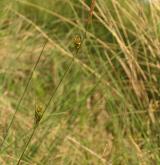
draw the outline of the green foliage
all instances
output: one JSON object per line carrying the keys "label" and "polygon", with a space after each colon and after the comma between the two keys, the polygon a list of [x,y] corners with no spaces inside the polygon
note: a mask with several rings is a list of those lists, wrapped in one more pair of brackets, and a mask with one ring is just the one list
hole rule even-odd
{"label": "green foliage", "polygon": [[[90,10],[91,0],[84,1],[67,0],[69,1],[57,0],[52,1],[34,0],[15,0],[11,2],[7,0],[1,0],[0,5],[3,12],[0,13],[0,48],[1,52],[0,59],[0,103],[1,109],[0,116],[1,120],[0,125],[0,142],[5,144],[0,149],[0,164],[16,164],[20,156],[24,152],[21,162],[24,164],[45,164],[49,165],[70,164],[86,165],[91,164],[96,165],[110,163],[115,164],[158,164],[160,159],[159,154],[159,103],[160,93],[159,82],[160,78],[159,71],[159,7],[134,0],[97,0],[96,3],[92,20],[87,27],[87,20]],[[30,74],[37,61],[43,45],[46,39],[49,40],[40,60],[32,75],[30,83],[21,102],[20,107],[12,125],[8,133],[7,129],[19,101],[25,88]],[[48,107],[44,115],[35,113],[35,100]],[[34,121],[35,117],[38,126],[32,135],[31,131],[34,127]],[[49,105],[48,102],[53,94],[53,98]],[[26,152],[23,151],[26,144]],[[5,143],[3,140],[6,135]],[[83,6],[83,2],[87,4]],[[76,40],[72,40],[76,36]]]}

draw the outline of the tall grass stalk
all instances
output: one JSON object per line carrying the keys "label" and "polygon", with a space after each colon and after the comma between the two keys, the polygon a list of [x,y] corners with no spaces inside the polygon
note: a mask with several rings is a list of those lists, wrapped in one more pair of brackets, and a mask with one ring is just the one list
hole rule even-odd
{"label": "tall grass stalk", "polygon": [[[46,112],[51,102],[52,100],[53,102],[53,99],[56,94],[58,89],[68,73],[72,67],[72,66],[74,62],[74,55],[75,57],[78,53],[79,49],[77,49],[75,55],[74,54],[71,62],[68,66],[68,67],[62,77],[58,84],[54,90],[50,98],[47,103],[43,112],[42,117],[42,119],[45,112]],[[23,155],[24,155],[27,148],[31,140],[34,135],[37,128],[38,128],[39,124],[35,127],[34,127],[33,131],[30,137],[29,138],[28,142],[26,144],[20,157],[17,163],[17,165],[19,165],[19,162],[20,164],[22,157],[23,159]]]}
{"label": "tall grass stalk", "polygon": [[[92,0],[91,7],[90,6],[90,11],[88,19],[85,33],[83,38],[82,41],[78,41],[82,43],[77,43],[79,44],[77,48],[77,46],[75,46],[75,53],[73,53],[73,57],[71,62],[68,66],[68,68],[67,68],[65,73],[63,75],[61,79],[53,92],[53,93],[48,101],[48,103],[47,103],[43,112],[41,118],[43,118],[43,116],[47,110],[51,102],[52,101],[53,101],[55,94],[56,96],[57,91],[59,88],[61,84],[65,78],[72,67],[73,63],[74,65],[74,60],[75,56],[77,56],[79,51],[82,46],[83,42],[86,37],[86,32],[88,29],[90,21],[91,21],[94,8],[94,7],[96,0]],[[29,144],[35,133],[35,132],[39,125],[39,123],[35,126],[37,127],[34,127],[33,131],[25,146],[21,155],[17,163],[17,165],[19,165],[21,161],[21,159],[22,159]],[[77,44],[76,42],[75,44]]]}
{"label": "tall grass stalk", "polygon": [[4,144],[9,133],[9,131],[15,119],[16,115],[19,110],[19,108],[24,97],[30,84],[32,78],[35,70],[36,70],[38,63],[39,63],[43,53],[45,47],[48,41],[46,40],[43,46],[39,56],[31,72],[30,73],[29,78],[28,76],[28,80],[26,84],[23,92],[21,98],[20,96],[20,100],[18,102],[14,113],[8,127],[4,138],[0,146],[0,151],[2,151],[2,148]]}

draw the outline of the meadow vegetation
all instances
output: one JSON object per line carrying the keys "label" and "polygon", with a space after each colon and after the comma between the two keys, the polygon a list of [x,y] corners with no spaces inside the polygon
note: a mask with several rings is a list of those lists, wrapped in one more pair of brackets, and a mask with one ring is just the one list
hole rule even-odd
{"label": "meadow vegetation", "polygon": [[[155,4],[148,4],[138,0],[41,0],[0,0],[0,7],[0,110],[0,164],[8,165],[17,164],[30,165],[127,165],[160,165],[160,93],[160,7]],[[73,38],[78,35],[81,41],[75,47]]]}

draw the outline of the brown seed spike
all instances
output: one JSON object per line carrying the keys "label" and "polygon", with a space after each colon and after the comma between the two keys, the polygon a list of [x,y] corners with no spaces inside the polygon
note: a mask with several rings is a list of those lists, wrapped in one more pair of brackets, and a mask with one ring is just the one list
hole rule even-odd
{"label": "brown seed spike", "polygon": [[75,35],[73,41],[74,39],[74,44],[76,49],[79,49],[81,46],[81,39],[80,35]]}
{"label": "brown seed spike", "polygon": [[35,111],[35,125],[38,125],[43,115],[43,113],[44,109],[42,105],[38,104],[36,104]]}

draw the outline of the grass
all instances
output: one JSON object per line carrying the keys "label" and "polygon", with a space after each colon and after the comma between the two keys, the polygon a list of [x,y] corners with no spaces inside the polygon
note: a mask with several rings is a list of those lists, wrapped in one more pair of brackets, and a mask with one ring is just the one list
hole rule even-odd
{"label": "grass", "polygon": [[[19,163],[24,164],[53,165],[51,164],[78,165],[95,165],[108,164],[140,165],[160,164],[159,150],[160,148],[159,137],[159,79],[159,40],[160,34],[159,23],[159,15],[160,9],[158,5],[145,3],[135,0],[122,1],[108,0],[52,1],[18,0],[9,1],[7,0],[2,0],[0,6],[1,6],[0,21],[0,80],[1,86],[0,91],[0,105],[1,109],[0,116],[0,143],[2,144],[0,150],[0,164],[15,164]],[[33,135],[34,127],[35,104],[36,100],[44,106],[48,105],[46,110],[38,125]],[[83,42],[77,53],[73,43],[73,37],[78,34],[82,37]],[[41,53],[43,45],[47,39],[47,43],[39,61],[36,61]],[[21,98],[22,99],[18,109],[16,108]],[[32,76],[32,69],[36,65]],[[31,80],[27,87],[28,80]]]}

